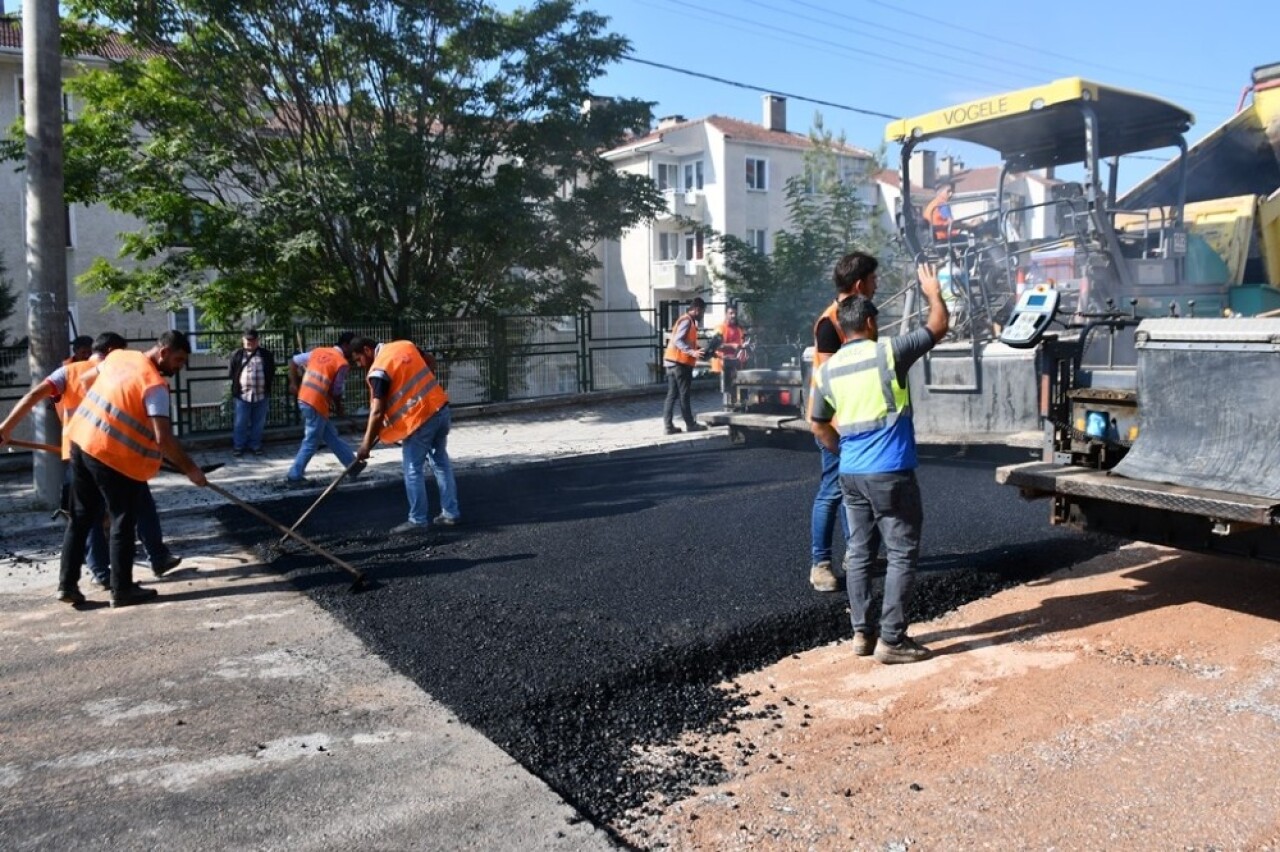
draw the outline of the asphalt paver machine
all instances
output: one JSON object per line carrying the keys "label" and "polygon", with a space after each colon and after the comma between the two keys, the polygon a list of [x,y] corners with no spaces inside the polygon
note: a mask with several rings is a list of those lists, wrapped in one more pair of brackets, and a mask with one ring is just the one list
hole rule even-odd
{"label": "asphalt paver machine", "polygon": [[[1000,468],[997,479],[1032,497],[1050,497],[1052,522],[1188,549],[1280,561],[1280,289],[1280,65],[1254,69],[1251,91],[1234,117],[1193,147],[1185,141],[1192,114],[1161,99],[1073,77],[891,123],[886,136],[902,144],[902,186],[911,187],[912,152],[929,140],[945,138],[998,150],[1002,165],[995,206],[957,237],[937,241],[907,203],[899,220],[904,239],[919,258],[933,260],[945,270],[972,360],[972,381],[950,383],[989,399],[994,381],[1017,387],[1030,380],[1044,437],[1041,461]],[[1173,152],[1167,164],[1123,196],[1117,192],[1122,158]],[[993,354],[1006,350],[1034,354],[1033,371],[1015,365],[1002,379],[994,374]],[[941,397],[927,365],[923,384]],[[1025,189],[1016,196],[1004,190],[1015,183]]]}

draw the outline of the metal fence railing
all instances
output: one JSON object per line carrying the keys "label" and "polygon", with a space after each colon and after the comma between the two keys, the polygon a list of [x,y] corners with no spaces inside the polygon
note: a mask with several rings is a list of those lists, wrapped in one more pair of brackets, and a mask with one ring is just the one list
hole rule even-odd
{"label": "metal fence railing", "polygon": [[[653,309],[589,310],[559,316],[523,315],[350,326],[299,324],[284,328],[259,330],[259,344],[277,357],[267,423],[269,428],[301,425],[296,403],[288,391],[287,362],[296,353],[335,343],[341,332],[349,330],[378,340],[409,339],[435,355],[440,378],[455,405],[473,405],[651,385],[662,380],[661,360],[664,331]],[[241,344],[241,329],[200,331],[193,335],[194,351],[186,368],[171,381],[175,432],[187,436],[231,431],[233,419],[229,377],[229,357]],[[8,411],[32,386],[26,345],[0,348],[0,411]],[[351,412],[369,405],[364,373],[353,365],[346,381],[345,406]],[[129,340],[132,348],[147,349],[154,340]],[[13,436],[28,439],[29,420]]]}

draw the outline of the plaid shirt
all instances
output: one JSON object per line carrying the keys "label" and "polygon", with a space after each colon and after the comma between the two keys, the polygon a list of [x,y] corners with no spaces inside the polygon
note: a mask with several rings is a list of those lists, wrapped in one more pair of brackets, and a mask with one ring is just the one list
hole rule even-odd
{"label": "plaid shirt", "polygon": [[260,354],[260,350],[255,350],[253,354],[246,356],[245,362],[239,378],[241,392],[240,398],[247,402],[257,402],[267,398],[265,371],[263,359]]}

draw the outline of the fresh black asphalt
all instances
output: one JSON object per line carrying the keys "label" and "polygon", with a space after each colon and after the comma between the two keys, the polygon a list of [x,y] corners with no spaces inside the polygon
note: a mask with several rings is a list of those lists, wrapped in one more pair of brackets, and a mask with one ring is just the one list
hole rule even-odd
{"label": "fresh black asphalt", "polygon": [[[405,496],[399,485],[369,490],[341,489],[309,520],[302,532],[357,566],[373,581],[370,590],[353,595],[347,575],[308,554],[282,557],[275,564],[361,638],[369,648],[507,751],[603,827],[656,797],[679,797],[724,771],[717,759],[677,749],[663,770],[634,762],[636,746],[671,744],[685,730],[732,731],[744,698],[718,686],[722,679],[850,634],[844,594],[818,594],[808,587],[808,518],[818,473],[818,454],[809,440],[789,446],[739,448],[713,440],[606,457],[465,474],[458,477],[464,525],[419,536],[390,536],[388,529],[406,518]],[[1047,504],[1022,502],[1014,490],[994,484],[995,457],[926,449],[919,474],[927,512],[913,618],[921,620],[1113,548],[1115,543],[1049,527]],[[277,537],[233,506],[216,511],[222,523],[247,545]],[[262,507],[287,524],[299,516],[313,497],[283,500]]]}

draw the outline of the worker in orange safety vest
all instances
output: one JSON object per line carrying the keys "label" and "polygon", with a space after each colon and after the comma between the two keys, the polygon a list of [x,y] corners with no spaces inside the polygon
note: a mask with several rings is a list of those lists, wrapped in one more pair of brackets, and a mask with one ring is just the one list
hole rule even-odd
{"label": "worker in orange safety vest", "polygon": [[[335,346],[323,346],[294,356],[289,363],[289,390],[296,394],[304,428],[303,437],[294,461],[285,478],[285,485],[292,488],[305,487],[311,484],[305,477],[306,468],[322,440],[337,457],[344,468],[350,468],[356,461],[354,450],[340,437],[330,415],[343,415],[342,399],[351,356],[351,343],[356,334],[348,331],[341,334]],[[362,465],[351,470],[349,476],[354,479],[364,469]]]}
{"label": "worker in orange safety vest", "polygon": [[[447,448],[451,419],[448,394],[435,373],[433,361],[409,341],[401,340],[379,343],[371,338],[359,337],[352,342],[353,357],[358,365],[367,371],[371,405],[364,438],[356,452],[357,459],[368,459],[375,442],[401,443],[403,475],[409,507],[407,520],[391,529],[394,534],[426,532],[432,522],[442,526],[454,526],[461,520],[456,483]],[[439,491],[441,513],[431,520],[424,471],[429,464]]]}
{"label": "worker in orange safety vest", "polygon": [[686,312],[678,318],[673,326],[664,354],[663,366],[668,380],[668,390],[663,409],[664,430],[667,435],[679,433],[680,429],[673,424],[674,409],[678,399],[686,430],[690,432],[702,431],[707,429],[693,419],[691,401],[691,385],[693,369],[697,362],[704,355],[704,350],[697,345],[700,323],[705,310],[705,300],[695,296]]}
{"label": "worker in orange safety vest", "polygon": [[726,406],[732,406],[734,381],[737,373],[747,361],[749,353],[745,346],[745,330],[739,323],[736,308],[731,306],[726,308],[725,320],[716,328],[716,335],[722,340],[711,360],[711,371],[721,376],[721,390]]}
{"label": "worker in orange safety vest", "polygon": [[111,605],[119,608],[156,598],[157,592],[133,582],[137,512],[148,481],[160,470],[162,459],[167,458],[196,485],[203,487],[208,481],[173,435],[170,418],[170,395],[167,378],[177,375],[190,356],[190,341],[181,331],[168,331],[145,353],[121,349],[110,352],[98,366],[97,376],[67,425],[71,449],[72,488],[71,517],[64,537],[57,599],[75,606],[85,601],[77,586],[85,554],[86,535],[93,524],[101,524],[105,513],[110,512]]}

